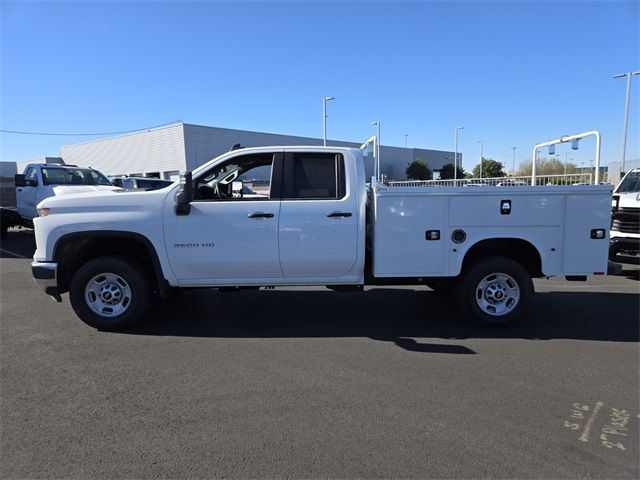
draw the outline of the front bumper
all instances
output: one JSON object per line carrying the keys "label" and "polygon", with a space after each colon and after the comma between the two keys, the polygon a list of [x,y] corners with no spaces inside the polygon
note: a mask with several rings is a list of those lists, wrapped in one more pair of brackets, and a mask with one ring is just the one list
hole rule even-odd
{"label": "front bumper", "polygon": [[614,259],[616,255],[620,252],[634,252],[637,254],[640,250],[640,238],[636,237],[610,237],[609,258]]}
{"label": "front bumper", "polygon": [[58,290],[57,279],[57,274],[58,264],[54,262],[41,262],[35,261],[31,263],[32,273],[35,283],[47,294],[54,298],[58,302],[62,301]]}

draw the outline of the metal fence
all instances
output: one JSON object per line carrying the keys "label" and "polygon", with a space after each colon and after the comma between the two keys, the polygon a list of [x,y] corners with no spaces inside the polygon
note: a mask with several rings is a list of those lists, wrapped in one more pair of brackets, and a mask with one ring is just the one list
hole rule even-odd
{"label": "metal fence", "polygon": [[[531,176],[510,176],[508,177],[486,178],[467,178],[455,180],[451,179],[443,180],[421,180],[389,181],[385,183],[390,187],[432,187],[455,186],[471,187],[490,186],[531,186]],[[555,186],[591,184],[593,182],[592,173],[579,173],[581,174],[536,175],[536,185],[548,185]]]}

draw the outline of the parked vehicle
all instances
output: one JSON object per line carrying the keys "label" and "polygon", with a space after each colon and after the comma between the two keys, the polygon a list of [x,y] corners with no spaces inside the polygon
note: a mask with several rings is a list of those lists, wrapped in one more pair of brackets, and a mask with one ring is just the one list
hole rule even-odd
{"label": "parked vehicle", "polygon": [[140,177],[118,176],[116,177],[110,177],[110,179],[113,184],[126,190],[142,190],[147,191],[161,189],[167,187],[175,182],[156,178]]}
{"label": "parked vehicle", "polygon": [[640,253],[640,168],[635,168],[627,173],[623,178],[615,190],[613,195],[612,216],[610,247],[610,259],[615,260],[619,254],[635,256],[637,258]]}
{"label": "parked vehicle", "polygon": [[[38,207],[40,216],[34,221],[37,247],[31,269],[36,282],[58,302],[66,291],[77,315],[89,325],[101,329],[119,329],[142,319],[154,302],[153,296],[168,297],[175,288],[217,287],[222,290],[297,285],[323,285],[335,291],[360,291],[367,285],[428,285],[440,291],[452,291],[463,315],[484,325],[504,325],[527,312],[534,293],[532,278],[565,275],[571,280],[586,280],[587,276],[606,274],[611,195],[611,186],[505,186],[497,190],[484,187],[394,187],[373,180],[367,189],[362,154],[358,149],[331,147],[284,147],[245,148],[231,151],[182,176],[180,185],[149,192],[98,192],[43,200]],[[260,178],[270,178],[269,197],[243,196],[243,181],[254,177],[261,168]]]}
{"label": "parked vehicle", "polygon": [[37,215],[36,205],[43,200],[50,197],[89,192],[112,191],[114,187],[107,177],[98,171],[90,168],[81,168],[74,165],[45,163],[47,164],[30,164],[25,167],[24,174],[15,174],[16,198],[16,207],[4,207],[0,209],[0,232],[2,236],[6,236],[8,228],[19,226],[33,229],[33,220]]}

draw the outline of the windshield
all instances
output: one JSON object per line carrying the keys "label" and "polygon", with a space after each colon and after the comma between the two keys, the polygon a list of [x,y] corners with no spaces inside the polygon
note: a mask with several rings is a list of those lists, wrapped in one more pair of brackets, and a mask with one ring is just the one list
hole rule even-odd
{"label": "windshield", "polygon": [[112,183],[102,174],[96,170],[84,169],[46,168],[42,168],[43,185],[99,185],[112,186]]}
{"label": "windshield", "polygon": [[633,171],[628,174],[623,180],[617,188],[616,193],[627,193],[640,192],[640,171]]}

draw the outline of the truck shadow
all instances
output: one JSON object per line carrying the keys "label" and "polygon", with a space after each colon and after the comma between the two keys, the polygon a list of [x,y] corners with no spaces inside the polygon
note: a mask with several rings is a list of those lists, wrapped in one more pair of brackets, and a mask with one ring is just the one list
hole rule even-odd
{"label": "truck shadow", "polygon": [[235,293],[219,293],[214,290],[196,290],[187,292],[179,299],[160,305],[147,321],[121,333],[145,335],[230,338],[299,338],[364,337],[393,343],[404,349],[419,352],[465,354],[475,354],[473,350],[458,343],[423,343],[421,339],[458,340],[482,338],[527,339],[535,340],[566,339],[627,342],[638,342],[640,338],[638,295],[626,293],[553,292],[536,294],[533,306],[528,317],[504,329],[485,329],[471,325],[456,312],[452,298],[426,290],[378,288],[362,293],[340,293],[305,290],[292,291],[280,290],[262,292],[246,291]]}
{"label": "truck shadow", "polygon": [[621,273],[621,276],[623,276],[629,279],[634,280],[640,280],[640,270],[636,269],[623,269]]}

